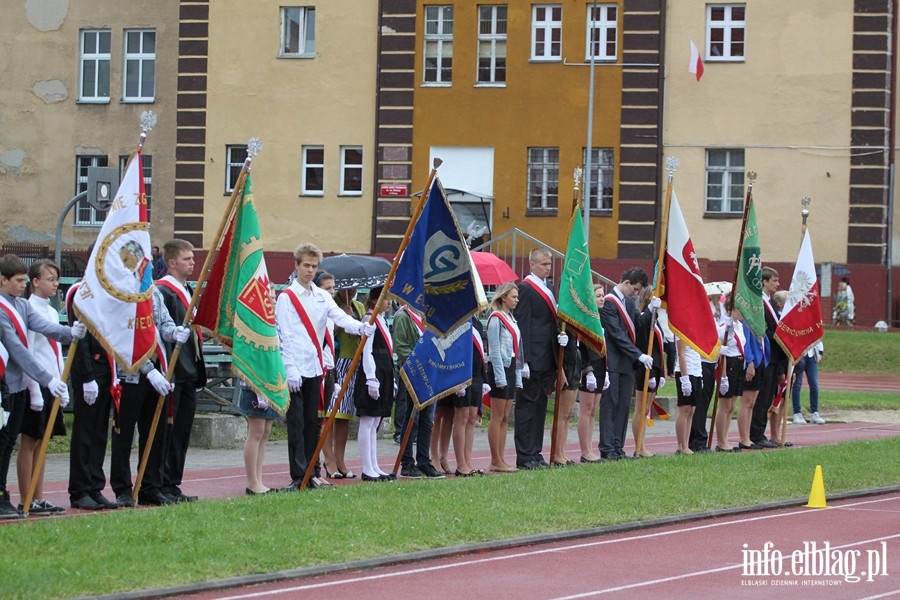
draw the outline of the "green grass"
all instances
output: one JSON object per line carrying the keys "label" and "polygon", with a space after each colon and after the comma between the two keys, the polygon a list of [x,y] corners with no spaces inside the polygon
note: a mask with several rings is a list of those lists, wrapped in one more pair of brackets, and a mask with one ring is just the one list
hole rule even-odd
{"label": "green grass", "polygon": [[823,342],[825,350],[824,357],[819,367],[820,371],[868,374],[895,374],[896,365],[900,362],[900,334],[871,332],[839,329],[826,329]]}
{"label": "green grass", "polygon": [[0,585],[0,598],[50,598],[139,589],[338,562],[540,533],[615,524],[700,511],[807,497],[816,465],[823,465],[826,491],[832,493],[900,484],[900,437],[887,440],[801,448],[787,451],[669,457],[479,478],[355,485],[300,493],[211,501],[146,510],[122,510],[79,518],[36,519],[0,527],[0,544],[7,548]]}

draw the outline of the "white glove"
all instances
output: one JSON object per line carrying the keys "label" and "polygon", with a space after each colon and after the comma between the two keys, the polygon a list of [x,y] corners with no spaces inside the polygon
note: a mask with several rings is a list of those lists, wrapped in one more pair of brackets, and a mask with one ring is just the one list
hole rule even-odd
{"label": "white glove", "polygon": [[660,377],[659,379],[658,388],[662,388],[665,384],[666,383],[666,379],[664,377]]}
{"label": "white glove", "polygon": [[596,377],[592,371],[586,375],[585,379],[585,383],[586,389],[590,392],[594,392],[597,388],[597,381]]}
{"label": "white glove", "polygon": [[296,393],[301,391],[302,385],[302,381],[300,377],[288,377],[288,387],[290,392]]}
{"label": "white glove", "polygon": [[656,378],[651,376],[648,381],[648,389],[651,390],[656,390],[657,385]]}
{"label": "white glove", "polygon": [[62,398],[65,397],[68,401],[68,388],[66,384],[59,379],[55,377],[53,377],[47,386],[50,392],[56,397]]}
{"label": "white glove", "polygon": [[463,387],[455,392],[456,396],[461,398],[466,396],[467,388],[468,387]]}
{"label": "white glove", "polygon": [[661,299],[658,297],[653,296],[650,301],[649,305],[652,310],[656,310],[660,308],[661,306]]}
{"label": "white glove", "polygon": [[729,328],[733,326],[733,318],[729,316],[725,316],[722,320],[722,324],[727,328]]}
{"label": "white glove", "polygon": [[728,393],[729,389],[729,381],[727,376],[722,376],[720,380],[719,387],[719,392],[723,395]]}
{"label": "white glove", "polygon": [[184,344],[189,339],[191,331],[188,327],[182,325],[177,327],[174,332],[174,339],[177,344]]}
{"label": "white glove", "polygon": [[42,412],[44,405],[44,400],[39,387],[36,394],[34,393],[30,394],[30,407],[32,411],[38,412]]}
{"label": "white glove", "polygon": [[165,376],[156,369],[152,369],[146,376],[148,380],[157,393],[164,396],[168,395],[174,388],[174,385],[166,380]]}
{"label": "white glove", "polygon": [[567,334],[562,333],[558,335],[557,340],[560,347],[566,347],[569,341],[569,338]]}
{"label": "white glove", "polygon": [[685,396],[691,396],[693,391],[691,381],[689,376],[681,376],[679,378],[682,394]]}
{"label": "white glove", "polygon": [[376,329],[376,324],[362,323],[358,333],[360,336],[371,337],[373,336]]}
{"label": "white glove", "polygon": [[490,385],[483,382],[482,387],[482,397],[490,393],[491,389],[492,389]]}
{"label": "white glove", "polygon": [[269,405],[266,397],[257,394],[255,402],[255,408],[260,410],[264,410],[268,409]]}
{"label": "white glove", "polygon": [[376,379],[374,382],[367,382],[367,387],[368,395],[374,400],[378,400],[380,397],[380,388],[379,384]]}
{"label": "white glove", "polygon": [[85,403],[89,406],[92,406],[96,401],[98,397],[99,393],[99,388],[97,382],[92,380],[83,384],[83,395]]}
{"label": "white glove", "polygon": [[605,378],[604,383],[602,390],[604,391],[609,388],[610,384],[610,380],[608,372],[605,374]]}
{"label": "white glove", "polygon": [[650,356],[645,354],[641,354],[638,360],[646,369],[651,369],[653,366],[653,360]]}
{"label": "white glove", "polygon": [[524,363],[521,373],[522,380],[523,379],[529,379],[530,377],[530,369],[528,363]]}
{"label": "white glove", "polygon": [[73,338],[82,339],[86,334],[87,330],[85,325],[79,321],[75,321],[71,327],[71,331]]}

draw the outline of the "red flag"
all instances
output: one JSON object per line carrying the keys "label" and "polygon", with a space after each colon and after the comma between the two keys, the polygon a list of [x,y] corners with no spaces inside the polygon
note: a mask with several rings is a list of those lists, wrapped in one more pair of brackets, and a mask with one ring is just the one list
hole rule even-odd
{"label": "red flag", "polygon": [[804,235],[791,283],[787,299],[774,335],[776,340],[794,362],[798,361],[808,349],[815,345],[824,335],[819,288],[808,230]]}
{"label": "red flag", "polygon": [[664,265],[665,289],[662,298],[666,305],[670,328],[687,344],[693,348],[702,356],[711,360],[718,355],[720,344],[717,328],[700,273],[695,251],[681,210],[673,190],[671,200]]}
{"label": "red flag", "polygon": [[698,49],[691,39],[690,44],[691,55],[688,72],[695,74],[697,82],[699,82],[704,72],[704,66]]}

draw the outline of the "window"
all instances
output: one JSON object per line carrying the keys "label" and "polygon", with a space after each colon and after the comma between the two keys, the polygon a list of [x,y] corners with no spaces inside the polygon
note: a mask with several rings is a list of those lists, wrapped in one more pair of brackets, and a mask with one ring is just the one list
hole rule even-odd
{"label": "window", "polygon": [[546,211],[555,213],[558,205],[559,157],[559,148],[528,148],[528,194],[527,207],[529,212],[533,211],[537,212]]}
{"label": "window", "polygon": [[126,30],[124,36],[124,48],[123,100],[137,102],[152,102],[154,98],[155,68],[156,56],[155,52],[156,34],[154,30]]}
{"label": "window", "polygon": [[235,145],[233,146],[226,146],[226,172],[225,193],[229,194],[233,191],[242,170],[244,162],[247,157],[247,145]]}
{"label": "window", "polygon": [[732,4],[730,5],[707,5],[707,38],[706,59],[712,61],[743,61],[745,56],[745,32],[746,28],[745,13],[745,4]]}
{"label": "window", "polygon": [[453,6],[425,6],[424,64],[423,80],[425,83],[450,84],[452,79],[453,29]]}
{"label": "window", "polygon": [[321,146],[304,146],[302,149],[302,194],[307,195],[320,196],[324,195],[324,148]]}
{"label": "window", "polygon": [[[614,185],[614,154],[612,148],[591,148],[591,155],[590,192],[588,196],[588,203],[591,210],[612,211],[612,205]],[[587,152],[583,149],[583,156],[586,164]]]}
{"label": "window", "polygon": [[99,102],[108,103],[110,94],[110,46],[111,34],[109,30],[81,30],[81,39],[80,81],[79,100],[83,102]]}
{"label": "window", "polygon": [[559,61],[561,57],[562,5],[533,5],[532,32],[532,46],[531,59],[538,61]]}
{"label": "window", "polygon": [[315,52],[315,7],[281,7],[281,45],[280,56],[284,57],[313,56]]}
{"label": "window", "polygon": [[351,196],[362,196],[362,190],[363,150],[361,146],[341,146],[341,163],[340,194]]}
{"label": "window", "polygon": [[[148,211],[149,211],[151,205],[152,189],[152,156],[144,154],[142,154],[142,166],[144,182]],[[119,156],[119,173],[120,180],[124,176],[129,156],[125,155]]]}
{"label": "window", "polygon": [[707,150],[706,185],[706,214],[742,215],[743,211],[744,171],[744,150]]}
{"label": "window", "polygon": [[[91,167],[104,167],[108,166],[108,157],[104,156],[92,155],[94,156],[76,156],[76,170],[75,193],[76,195],[87,190],[88,184],[88,169]],[[105,219],[107,211],[98,211],[89,204],[85,198],[77,202],[75,210],[75,225],[86,226],[100,226]]]}
{"label": "window", "polygon": [[589,4],[587,8],[587,27],[586,60],[590,60],[592,55],[595,60],[615,60],[617,56],[617,6],[613,4],[601,4],[595,5]]}
{"label": "window", "polygon": [[507,6],[502,5],[498,6],[479,6],[478,56],[477,83],[505,83],[506,71],[507,15]]}

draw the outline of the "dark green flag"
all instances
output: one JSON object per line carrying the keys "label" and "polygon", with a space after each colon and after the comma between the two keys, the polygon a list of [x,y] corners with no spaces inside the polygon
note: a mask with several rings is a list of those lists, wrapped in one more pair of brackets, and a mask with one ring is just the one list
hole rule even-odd
{"label": "dark green flag", "polygon": [[571,226],[560,284],[558,307],[558,317],[576,331],[584,341],[595,347],[601,353],[603,349],[604,335],[594,294],[589,251],[580,210],[576,206],[571,221]]}

